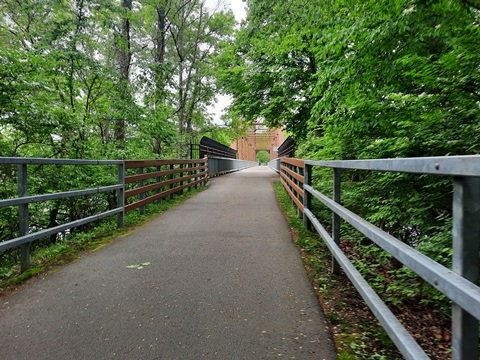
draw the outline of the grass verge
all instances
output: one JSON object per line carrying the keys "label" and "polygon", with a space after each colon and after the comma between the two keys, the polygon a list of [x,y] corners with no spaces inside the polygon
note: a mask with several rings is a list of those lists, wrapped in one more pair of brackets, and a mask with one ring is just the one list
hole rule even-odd
{"label": "grass verge", "polygon": [[303,221],[297,216],[297,209],[280,182],[275,182],[274,186],[280,206],[291,229],[293,238],[301,254],[306,271],[328,321],[337,351],[337,359],[342,360],[364,359],[389,360],[402,359],[395,346],[358,294],[356,290],[344,274],[336,275],[331,272],[331,254],[323,241],[317,234],[310,231],[303,226]]}
{"label": "grass verge", "polygon": [[65,237],[65,239],[45,247],[41,247],[37,246],[31,253],[31,268],[21,274],[18,262],[18,250],[10,256],[4,256],[0,261],[0,298],[10,295],[14,291],[28,280],[39,275],[56,270],[62,266],[78,259],[89,252],[98,250],[117,239],[126,236],[132,232],[137,228],[145,224],[167,210],[181,203],[207,188],[201,187],[177,196],[171,200],[158,203],[152,203],[146,206],[145,215],[140,215],[138,211],[133,211],[126,214],[123,228],[116,228],[116,217],[111,217],[103,221],[95,223],[93,227],[87,232],[76,232]]}

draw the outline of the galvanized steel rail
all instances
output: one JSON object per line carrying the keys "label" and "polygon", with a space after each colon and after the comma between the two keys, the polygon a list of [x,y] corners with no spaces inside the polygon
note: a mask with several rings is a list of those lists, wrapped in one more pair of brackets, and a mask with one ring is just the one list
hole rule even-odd
{"label": "galvanized steel rail", "polygon": [[[306,226],[312,225],[325,241],[334,258],[333,272],[341,266],[358,291],[406,359],[429,359],[425,353],[351,263],[339,247],[340,239],[340,219],[344,220],[362,233],[453,301],[452,318],[452,360],[479,360],[480,289],[478,285],[480,269],[480,156],[453,156],[445,157],[334,161],[319,161],[305,160],[303,169],[299,166],[295,168],[287,164],[299,164],[299,160],[282,158],[280,168],[284,185],[301,212]],[[453,214],[453,270],[446,268],[340,205],[341,195],[340,177],[342,169],[445,175],[454,177]],[[311,187],[312,170],[313,166],[334,168],[333,200]],[[311,202],[313,196],[333,212],[332,235],[329,234],[311,211]],[[298,198],[302,193],[297,187],[303,191],[303,206],[298,205]],[[272,166],[278,166],[278,162],[272,161]],[[296,169],[297,177],[290,172]],[[296,186],[291,186],[294,181]]]}
{"label": "galvanized steel rail", "polygon": [[226,174],[232,172],[241,170],[258,165],[258,163],[253,161],[234,159],[216,156],[208,156],[208,172],[209,176],[214,176]]}
{"label": "galvanized steel rail", "polygon": [[[95,221],[99,219],[117,214],[117,220],[118,226],[123,226],[124,211],[123,207],[124,203],[124,162],[112,160],[80,160],[58,159],[28,158],[16,158],[0,157],[0,165],[17,165],[18,177],[18,198],[10,199],[0,200],[0,208],[11,206],[18,206],[19,210],[19,227],[20,237],[6,241],[0,243],[0,251],[20,246],[21,250],[21,254],[20,258],[22,272],[30,267],[30,258],[29,243],[45,237]],[[118,169],[118,179],[117,184],[108,186],[88,189],[29,196],[28,193],[28,173],[27,165],[40,165],[117,165]],[[85,195],[96,194],[115,190],[117,193],[117,207],[113,209],[88,217],[47,229],[33,233],[29,233],[29,212],[28,205],[31,203],[70,198]]]}

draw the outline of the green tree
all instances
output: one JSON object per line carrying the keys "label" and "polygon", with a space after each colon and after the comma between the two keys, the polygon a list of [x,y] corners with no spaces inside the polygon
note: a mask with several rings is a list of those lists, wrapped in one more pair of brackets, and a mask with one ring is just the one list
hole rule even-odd
{"label": "green tree", "polygon": [[254,121],[262,118],[271,128],[277,128],[283,125],[297,137],[305,135],[307,129],[306,124],[311,115],[311,110],[316,100],[311,91],[314,84],[317,71],[317,64],[314,51],[316,40],[312,31],[311,22],[304,12],[311,11],[318,11],[317,15],[322,16],[321,6],[314,2],[296,1],[278,2],[271,0],[247,1],[249,8],[246,21],[236,35],[236,41],[222,56],[223,71],[220,80],[221,85],[235,100],[230,108],[230,116],[233,121]]}
{"label": "green tree", "polygon": [[[233,31],[234,22],[232,13],[206,9],[203,0],[144,0],[140,1],[120,0],[0,0],[0,156],[48,157],[98,159],[169,157],[177,156],[175,145],[181,132],[199,135],[203,132],[215,133],[225,141],[225,132],[214,129],[204,109],[213,100],[216,89],[215,78],[216,58]],[[57,167],[48,166],[33,169],[31,176],[31,194],[93,186],[86,179],[97,179],[102,183],[108,183],[112,174],[99,168],[81,170],[67,169],[62,171],[66,178],[60,178]],[[112,194],[98,197],[99,202],[63,201],[39,205],[39,216],[31,221],[39,229],[97,212],[113,205]],[[16,172],[13,167],[0,170],[1,198],[15,197]],[[0,238],[7,239],[14,237],[16,226],[15,212],[2,212],[0,219]],[[179,127],[180,109],[183,126]]]}
{"label": "green tree", "polygon": [[257,162],[265,164],[269,162],[270,160],[270,156],[268,152],[264,150],[257,152],[256,158]]}
{"label": "green tree", "polygon": [[[284,125],[300,143],[298,156],[325,159],[347,159],[424,156],[478,153],[480,144],[478,94],[480,81],[477,69],[480,62],[479,45],[478,9],[467,2],[417,1],[406,0],[386,1],[332,1],[323,3],[290,0],[281,4],[267,0],[248,1],[249,9],[246,21],[237,34],[236,41],[224,55],[222,85],[236,99],[229,110],[231,119],[247,121],[262,119],[270,126]],[[412,177],[391,175],[359,175],[354,178],[364,186],[356,187],[357,196],[368,200],[359,202],[358,211],[409,243],[416,244],[423,235],[437,233],[440,220],[449,207],[449,191],[443,179],[432,180],[433,195],[424,195],[424,190],[431,179],[423,179],[412,186]],[[406,235],[405,224],[413,218],[418,222]],[[385,197],[393,199],[386,203]],[[432,200],[431,204],[420,204]]]}
{"label": "green tree", "polygon": [[[480,153],[480,74],[478,70],[480,62],[480,7],[473,1],[382,0],[378,1],[338,0],[324,2],[289,0],[280,3],[269,0],[249,0],[247,20],[236,34],[236,40],[222,56],[221,86],[235,99],[229,110],[230,121],[236,125],[262,119],[269,126],[284,125],[298,143],[297,157],[325,160],[460,155]],[[451,180],[438,177],[343,171],[342,204],[410,245],[415,247],[449,267],[451,260]],[[325,193],[331,193],[331,177],[322,172],[314,178],[315,186]],[[331,214],[318,208],[318,213],[327,225],[330,221]],[[363,242],[358,251],[367,256],[368,248]]]}

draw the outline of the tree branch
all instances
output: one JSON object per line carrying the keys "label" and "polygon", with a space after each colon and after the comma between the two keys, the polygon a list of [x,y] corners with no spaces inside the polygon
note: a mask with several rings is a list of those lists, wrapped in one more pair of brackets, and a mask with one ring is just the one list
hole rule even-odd
{"label": "tree branch", "polygon": [[472,7],[477,10],[480,10],[480,5],[475,4],[468,0],[462,0],[463,3],[468,6]]}

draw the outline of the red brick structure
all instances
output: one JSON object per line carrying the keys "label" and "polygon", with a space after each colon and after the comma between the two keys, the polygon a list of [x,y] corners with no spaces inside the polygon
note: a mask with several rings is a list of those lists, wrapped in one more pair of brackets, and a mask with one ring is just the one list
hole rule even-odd
{"label": "red brick structure", "polygon": [[238,151],[237,159],[255,161],[256,161],[256,156],[259,151],[266,150],[270,155],[270,159],[277,158],[277,149],[284,141],[284,136],[283,129],[272,130],[260,123],[255,123],[254,127],[248,129],[248,135],[231,142],[231,148]]}

